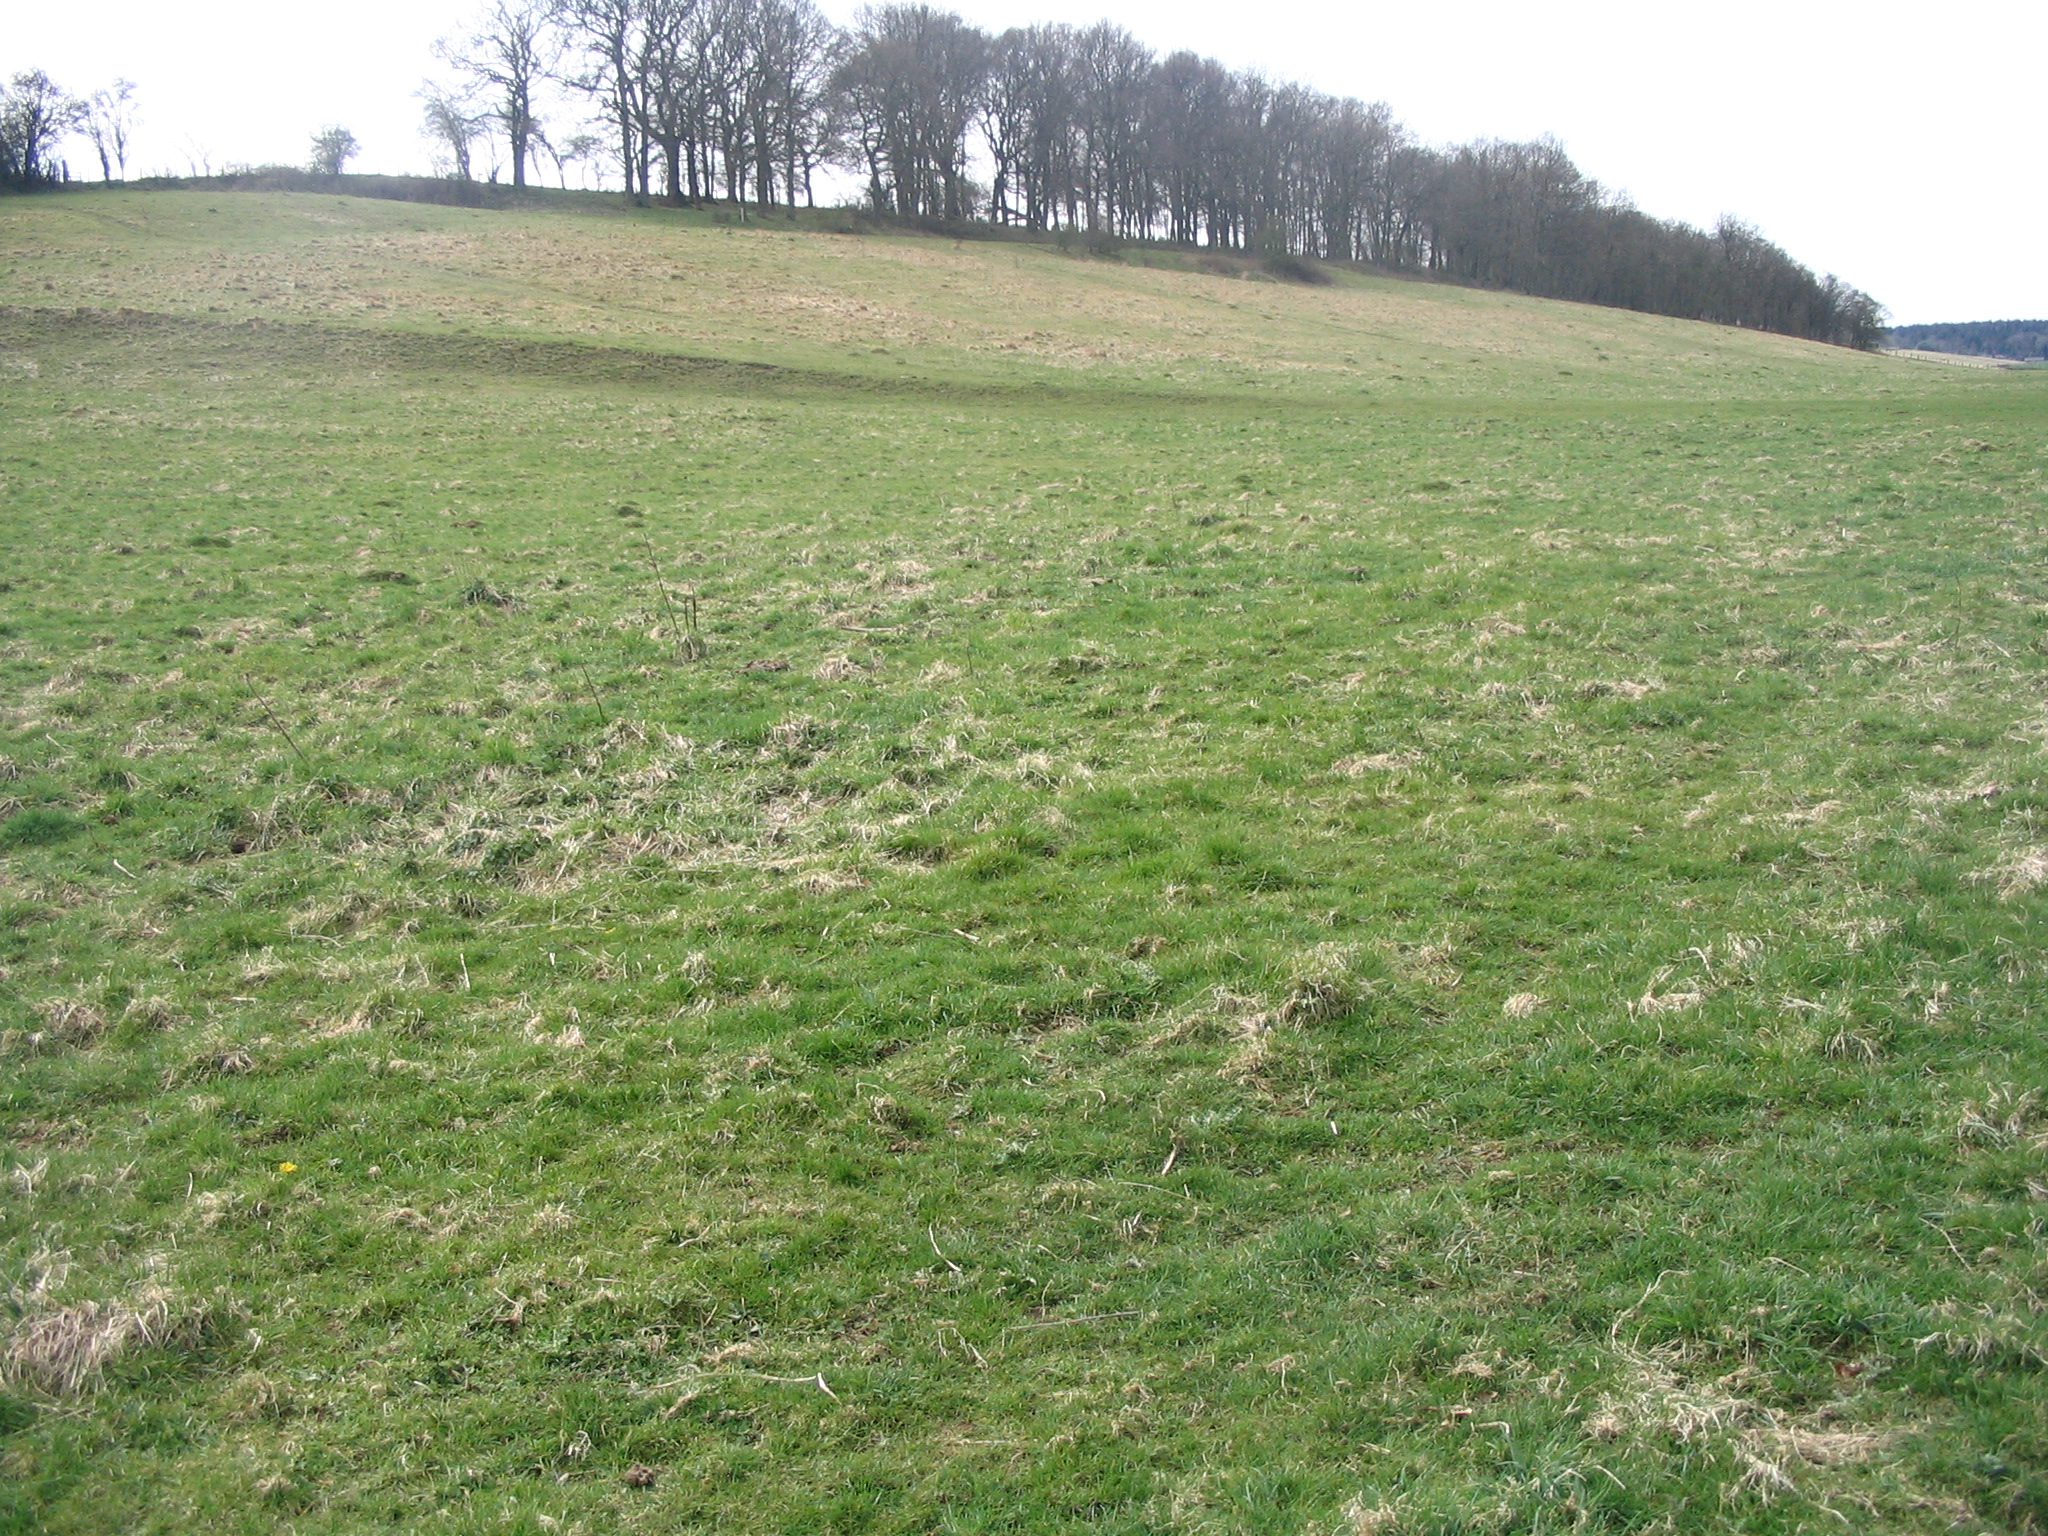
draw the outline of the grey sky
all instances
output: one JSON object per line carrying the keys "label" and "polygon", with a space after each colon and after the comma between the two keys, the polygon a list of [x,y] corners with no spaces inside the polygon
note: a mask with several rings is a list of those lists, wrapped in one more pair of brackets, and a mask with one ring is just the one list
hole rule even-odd
{"label": "grey sky", "polygon": [[[2048,200],[2042,199],[2038,62],[2048,54],[2048,5],[1972,1],[1914,8],[1728,0],[1710,9],[1627,2],[1366,7],[1116,0],[964,0],[952,8],[990,30],[1033,21],[1117,21],[1161,52],[1183,47],[1335,93],[1384,100],[1426,142],[1557,135],[1583,170],[1652,213],[1708,225],[1724,211],[1743,217],[1816,271],[1832,271],[1877,296],[1900,322],[2035,317],[2048,313]],[[340,9],[244,0],[173,4],[110,0],[87,8],[40,5],[9,21],[0,71],[39,65],[75,92],[124,76],[136,82],[142,119],[135,172],[306,159],[309,136],[326,123],[346,124],[364,145],[354,170],[426,171],[415,90],[435,69],[434,38],[460,32],[474,7],[461,0],[362,0]],[[852,20],[850,0],[821,0],[834,21]]]}

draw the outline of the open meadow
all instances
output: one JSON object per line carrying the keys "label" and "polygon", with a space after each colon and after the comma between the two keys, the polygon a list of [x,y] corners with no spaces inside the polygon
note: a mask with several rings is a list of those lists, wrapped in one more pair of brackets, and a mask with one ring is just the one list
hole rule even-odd
{"label": "open meadow", "polygon": [[721,224],[663,212],[484,212],[317,196],[152,192],[0,200],[0,1530],[70,1532],[1980,1532],[2048,1530],[2048,375],[1934,368],[1743,331],[1347,273],[1317,288],[1186,257]]}

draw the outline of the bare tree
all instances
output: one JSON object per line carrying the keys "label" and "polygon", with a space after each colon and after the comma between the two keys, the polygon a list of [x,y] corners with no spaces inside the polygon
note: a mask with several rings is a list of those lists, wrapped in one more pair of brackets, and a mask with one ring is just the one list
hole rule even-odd
{"label": "bare tree", "polygon": [[1081,32],[1075,40],[1080,83],[1083,190],[1091,229],[1128,237],[1139,235],[1152,219],[1156,202],[1152,180],[1144,167],[1140,136],[1145,128],[1146,87],[1156,66],[1150,52],[1127,31],[1103,21]]}
{"label": "bare tree", "polygon": [[523,190],[532,146],[540,126],[535,99],[537,91],[554,70],[561,48],[554,31],[552,7],[543,0],[496,0],[467,41],[459,44],[444,41],[437,46],[438,55],[469,79],[490,102],[483,115],[502,129],[511,151],[513,186]]}
{"label": "bare tree", "polygon": [[805,178],[817,156],[832,29],[811,0],[752,0],[747,16],[743,72],[745,125],[753,156],[756,202],[765,212],[775,200],[775,183],[780,178],[787,207],[795,211],[799,163],[804,164]]}
{"label": "bare tree", "polygon": [[41,69],[18,72],[0,91],[0,184],[26,189],[59,181],[61,168],[53,161],[55,146],[81,121],[81,104],[61,89]]}
{"label": "bare tree", "polygon": [[125,79],[117,79],[111,86],[100,89],[83,103],[83,128],[101,163],[103,181],[112,182],[118,170],[120,179],[125,180],[127,153],[135,122],[134,85]]}
{"label": "bare tree", "polygon": [[796,207],[797,187],[801,184],[807,206],[816,207],[812,184],[814,171],[827,160],[830,111],[830,83],[844,37],[838,28],[809,0],[789,0],[788,45],[783,57],[781,124],[786,191],[792,215]]}
{"label": "bare tree", "polygon": [[750,158],[746,96],[753,71],[747,31],[756,0],[698,0],[690,45],[698,126],[695,136],[703,162],[704,195],[712,197],[721,168],[726,196],[736,204],[744,201]]}
{"label": "bare tree", "polygon": [[419,92],[423,105],[424,128],[437,149],[437,164],[445,164],[456,180],[472,182],[472,148],[484,125],[461,93],[430,83]]}
{"label": "bare tree", "polygon": [[337,176],[341,174],[347,162],[359,153],[360,146],[353,133],[343,127],[331,126],[318,132],[312,139],[310,169],[316,175]]}
{"label": "bare tree", "polygon": [[596,136],[588,133],[579,133],[571,136],[561,147],[550,146],[550,153],[556,164],[560,187],[566,191],[566,169],[571,163],[590,166],[601,182],[603,173],[600,156],[605,146]]}
{"label": "bare tree", "polygon": [[1037,229],[1047,229],[1070,199],[1054,188],[1070,186],[1078,127],[1075,96],[1078,81],[1073,59],[1076,33],[1068,26],[1041,25],[1005,31],[990,44],[987,75],[978,105],[979,126],[993,167],[989,215],[998,223],[1020,222]]}
{"label": "bare tree", "polygon": [[566,75],[566,83],[602,103],[608,124],[614,133],[626,195],[646,197],[649,172],[647,127],[650,78],[649,58],[656,5],[650,0],[566,0],[561,13],[580,52],[580,66]]}
{"label": "bare tree", "polygon": [[[671,204],[696,203],[700,193],[699,147],[704,135],[702,112],[704,62],[698,44],[704,34],[698,0],[647,0],[645,23],[640,42],[641,99],[643,104],[640,123],[644,151],[658,150],[662,160],[666,193]],[[644,161],[641,167],[641,188],[647,190],[648,174]]]}
{"label": "bare tree", "polygon": [[990,39],[957,16],[920,3],[864,9],[836,78],[836,87],[851,104],[848,160],[869,173],[871,194],[878,204],[889,203],[899,216],[956,220],[971,216],[973,197],[967,178],[967,135],[980,110],[990,67]]}

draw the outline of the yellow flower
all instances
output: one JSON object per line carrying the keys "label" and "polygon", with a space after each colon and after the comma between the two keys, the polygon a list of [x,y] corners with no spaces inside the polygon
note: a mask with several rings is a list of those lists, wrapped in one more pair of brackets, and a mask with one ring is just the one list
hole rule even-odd
{"label": "yellow flower", "polygon": [[278,1170],[281,1174],[288,1175],[295,1174],[298,1170],[297,1163],[286,1161],[278,1164]]}

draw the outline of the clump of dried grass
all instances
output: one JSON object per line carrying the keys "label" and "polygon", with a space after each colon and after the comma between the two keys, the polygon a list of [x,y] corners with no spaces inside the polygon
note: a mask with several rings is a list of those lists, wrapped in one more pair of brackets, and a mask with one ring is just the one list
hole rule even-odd
{"label": "clump of dried grass", "polygon": [[1011,771],[1017,781],[1034,788],[1047,790],[1054,789],[1071,780],[1087,781],[1093,777],[1092,773],[1085,765],[1078,763],[1063,765],[1048,754],[1034,752],[1020,755]]}
{"label": "clump of dried grass", "polygon": [[1331,771],[1338,776],[1349,779],[1359,779],[1371,774],[1389,774],[1418,765],[1422,760],[1421,753],[1409,750],[1349,756],[1333,763]]}
{"label": "clump of dried grass", "polygon": [[1260,1012],[1238,1020],[1235,1025],[1236,1046],[1219,1071],[1226,1081],[1242,1084],[1256,1084],[1272,1066],[1277,1050],[1273,1035],[1273,1014]]}
{"label": "clump of dried grass", "polygon": [[828,895],[851,890],[866,889],[871,882],[857,872],[821,869],[810,871],[800,878],[799,884],[806,893],[812,895]]}
{"label": "clump of dried grass", "polygon": [[1683,983],[1669,991],[1659,991],[1670,979],[1673,971],[1667,966],[1653,976],[1642,995],[1628,1004],[1630,1017],[1654,1017],[1697,1007],[1704,999],[1704,991],[1689,983]]}
{"label": "clump of dried grass", "polygon": [[129,1300],[113,1302],[87,1301],[68,1306],[29,1307],[0,1350],[0,1381],[11,1387],[28,1387],[52,1396],[74,1397],[96,1386],[108,1365],[135,1350],[163,1348],[198,1349],[217,1336],[230,1309],[206,1298],[180,1298],[162,1285],[150,1284]]}
{"label": "clump of dried grass", "polygon": [[459,600],[464,606],[497,608],[502,610],[516,608],[520,602],[516,596],[494,586],[481,577],[471,581],[459,594]]}
{"label": "clump of dried grass", "polygon": [[815,754],[824,742],[824,730],[816,721],[806,716],[794,716],[776,724],[764,736],[759,755],[764,761],[779,758],[789,761],[803,760]]}
{"label": "clump of dried grass", "polygon": [[1843,808],[1844,802],[1838,799],[1824,799],[1812,805],[1799,807],[1783,814],[1781,819],[1786,826],[1794,828],[1815,827],[1828,821]]}
{"label": "clump of dried grass", "polygon": [[1320,945],[1301,958],[1280,1004],[1272,1011],[1273,1022],[1285,1025],[1314,1025],[1350,1012],[1366,991],[1354,974],[1352,952],[1339,945]]}
{"label": "clump of dried grass", "polygon": [[[1256,1084],[1284,1053],[1283,1037],[1291,1044],[1298,1037],[1295,1032],[1341,1017],[1356,1007],[1366,990],[1352,974],[1349,953],[1335,946],[1323,946],[1306,957],[1278,1005],[1259,1009],[1254,1001],[1219,990],[1211,998],[1214,1012],[1235,1016],[1231,1031],[1237,1045],[1220,1071],[1227,1080]],[[1188,1031],[1182,1026],[1154,1039],[1176,1038]]]}
{"label": "clump of dried grass", "polygon": [[123,1020],[149,1030],[158,1031],[170,1029],[180,1022],[181,1017],[173,1005],[166,999],[154,996],[142,996],[129,1001],[122,1014]]}
{"label": "clump of dried grass", "polygon": [[1389,1536],[1399,1528],[1401,1517],[1396,1506],[1381,1501],[1369,1507],[1360,1499],[1354,1499],[1346,1507],[1342,1515],[1352,1536]]}
{"label": "clump of dried grass", "polygon": [[1994,1089],[1982,1100],[1966,1106],[1958,1121],[1957,1138],[1968,1144],[1991,1147],[2010,1147],[2038,1137],[2044,1117],[2040,1097],[2036,1092],[2006,1085]]}
{"label": "clump of dried grass", "polygon": [[1275,1013],[1275,1020],[1282,1024],[1316,1024],[1338,1016],[1347,1011],[1356,1000],[1357,994],[1348,977],[1341,974],[1307,976],[1295,982]]}
{"label": "clump of dried grass", "polygon": [[84,1048],[95,1044],[109,1025],[103,1010],[83,999],[75,997],[54,997],[41,1000],[34,1009],[42,1027],[27,1034],[26,1042],[31,1049],[62,1045]]}
{"label": "clump of dried grass", "polygon": [[1629,679],[1610,680],[1594,679],[1586,682],[1578,688],[1580,698],[1588,699],[1615,696],[1631,701],[1637,701],[1662,689],[1662,683],[1655,680],[1642,681]]}
{"label": "clump of dried grass", "polygon": [[837,654],[828,657],[815,668],[813,675],[817,681],[828,683],[850,681],[865,676],[865,669],[857,662],[845,655]]}
{"label": "clump of dried grass", "polygon": [[2000,899],[2011,901],[2048,885],[2048,847],[2030,847],[2016,852],[1980,877],[1995,883]]}
{"label": "clump of dried grass", "polygon": [[1673,1347],[1647,1351],[1614,1340],[1630,1385],[1605,1399],[1585,1423],[1592,1438],[1610,1442],[1629,1432],[1649,1432],[1690,1450],[1723,1436],[1732,1446],[1739,1473],[1729,1491],[1764,1500],[1796,1491],[1790,1466],[1836,1467],[1865,1461],[1899,1438],[1895,1429],[1841,1426],[1830,1422],[1826,1411],[1805,1423],[1792,1422],[1748,1395],[1756,1383],[1754,1368],[1748,1365],[1706,1383],[1690,1379],[1682,1371],[1683,1357]]}

